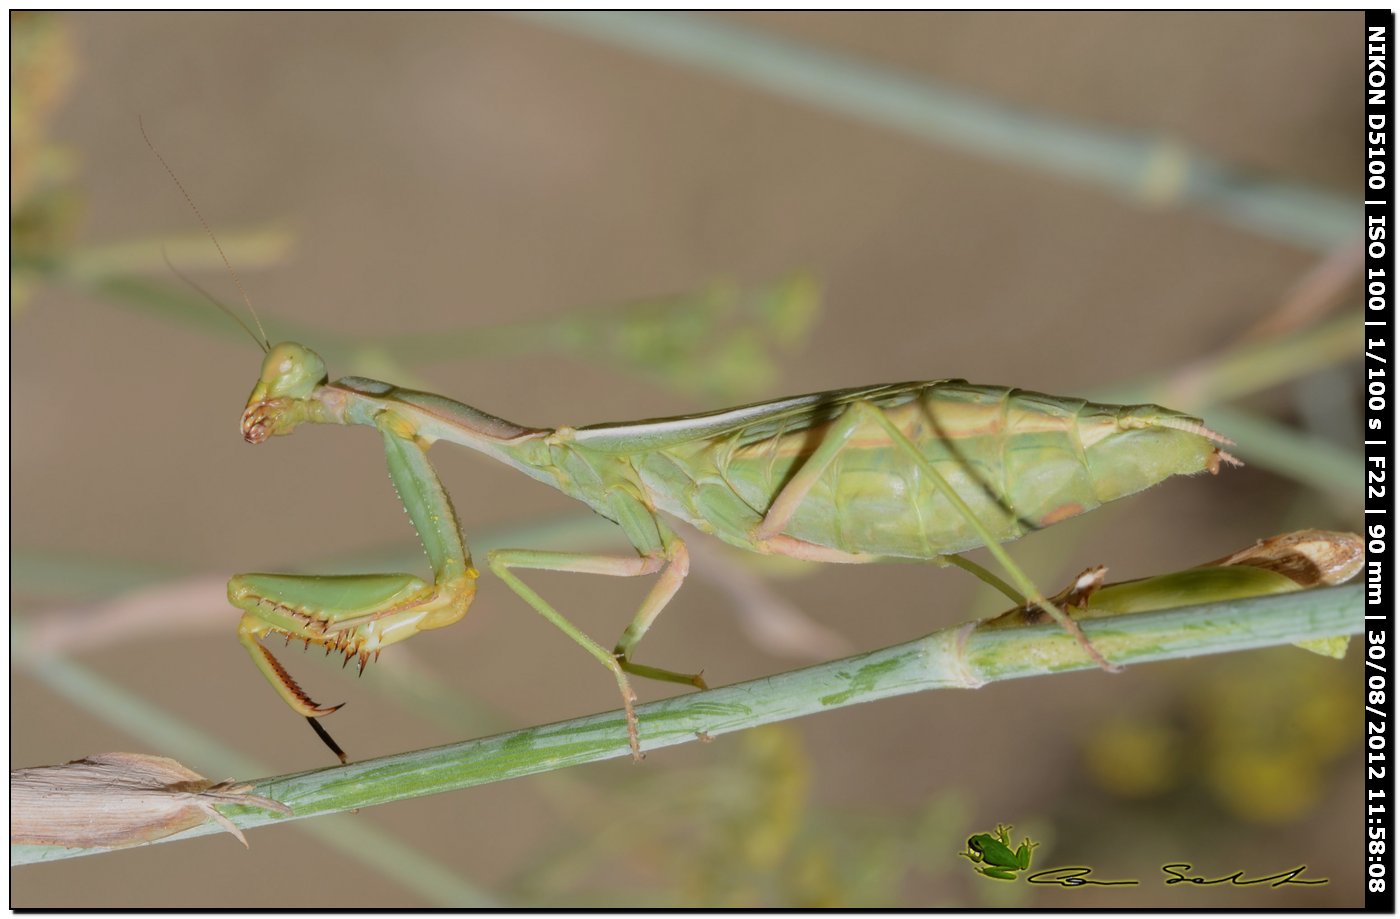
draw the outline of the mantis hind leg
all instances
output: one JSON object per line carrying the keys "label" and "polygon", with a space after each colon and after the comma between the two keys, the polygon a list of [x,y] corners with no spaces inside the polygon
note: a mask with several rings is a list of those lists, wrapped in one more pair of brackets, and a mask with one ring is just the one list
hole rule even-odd
{"label": "mantis hind leg", "polygon": [[981,566],[955,554],[941,556],[942,560],[969,571],[1018,603],[1039,608],[1065,629],[1080,645],[1092,660],[1105,670],[1114,671],[1122,669],[1106,660],[1085,636],[1078,623],[1049,601],[1002,547],[999,542],[935,466],[898,428],[879,407],[867,402],[854,402],[832,425],[823,441],[781,491],[752,535],[757,544],[783,539],[780,533],[809,491],[858,431],[870,423],[879,426],[896,446],[905,452],[978,536],[1011,581],[1009,585]]}

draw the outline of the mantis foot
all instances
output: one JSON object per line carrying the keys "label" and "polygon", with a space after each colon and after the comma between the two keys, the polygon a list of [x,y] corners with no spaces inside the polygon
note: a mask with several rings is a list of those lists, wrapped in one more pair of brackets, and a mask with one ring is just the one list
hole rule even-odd
{"label": "mantis foot", "polygon": [[[1079,622],[1072,618],[1071,609],[1087,609],[1090,598],[1102,585],[1108,569],[1100,565],[1084,570],[1069,587],[1052,597],[1039,602],[1031,601],[986,621],[983,627],[1002,628],[1038,624],[1053,620],[1061,625],[1100,668],[1111,673],[1123,672],[1124,668],[1107,660],[1083,632]],[[1051,607],[1061,615],[1053,616]]]}

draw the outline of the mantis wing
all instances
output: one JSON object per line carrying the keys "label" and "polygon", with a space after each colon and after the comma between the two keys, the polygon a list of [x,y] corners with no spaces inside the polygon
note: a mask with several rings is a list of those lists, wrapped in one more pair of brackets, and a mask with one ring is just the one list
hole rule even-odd
{"label": "mantis wing", "polygon": [[[928,387],[945,382],[965,382],[949,380],[932,382],[911,382],[820,392],[700,414],[653,419],[636,422],[595,424],[575,429],[574,442],[600,452],[631,453],[677,446],[687,442],[721,437],[743,430],[742,443],[763,440],[784,429],[789,432],[829,421],[841,415],[845,408],[854,402],[868,402],[882,408],[891,408],[914,399]],[[796,426],[783,424],[799,417],[803,423]]]}

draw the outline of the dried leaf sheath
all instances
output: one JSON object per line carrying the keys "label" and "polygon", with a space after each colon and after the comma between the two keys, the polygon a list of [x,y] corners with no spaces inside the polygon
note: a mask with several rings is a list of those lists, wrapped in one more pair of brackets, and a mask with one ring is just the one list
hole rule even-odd
{"label": "dried leaf sheath", "polygon": [[[1077,621],[1338,585],[1358,575],[1363,562],[1363,543],[1359,534],[1309,529],[1272,536],[1224,557],[1187,570],[1129,581],[1104,584],[1107,569],[1100,565],[1082,572],[1070,587],[1050,599]],[[1045,620],[1042,611],[1020,606],[986,622],[986,628],[1012,628]],[[1303,649],[1339,659],[1345,654],[1348,641],[1345,635],[1296,642]]]}
{"label": "dried leaf sheath", "polygon": [[23,768],[11,771],[11,843],[86,848],[117,848],[151,842],[213,819],[246,846],[248,842],[238,827],[216,809],[215,804],[254,806],[290,815],[292,809],[272,799],[246,793],[252,785],[208,780],[171,758],[129,753],[103,753],[61,765]]}

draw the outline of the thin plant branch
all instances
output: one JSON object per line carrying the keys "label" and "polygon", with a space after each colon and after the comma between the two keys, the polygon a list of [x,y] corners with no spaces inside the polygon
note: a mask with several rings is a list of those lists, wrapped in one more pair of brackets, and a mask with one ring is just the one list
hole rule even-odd
{"label": "thin plant branch", "polygon": [[1015,107],[924,75],[905,72],[713,16],[641,11],[516,10],[505,14],[653,57],[669,64],[690,67],[815,108],[937,144],[1094,185],[1147,205],[1194,207],[1227,225],[1297,245],[1327,251],[1359,235],[1360,203],[1315,187],[1248,172],[1190,150],[1172,139],[1103,128]]}
{"label": "thin plant branch", "polygon": [[[643,750],[650,751],[841,707],[930,689],[975,688],[990,682],[1097,668],[1074,639],[1056,624],[995,628],[975,621],[908,642],[812,667],[638,706]],[[474,740],[250,783],[252,792],[292,807],[292,817],[233,806],[224,810],[234,824],[245,829],[330,814],[531,775],[630,755],[625,721],[620,710]],[[1104,655],[1122,665],[1223,653],[1359,633],[1363,626],[1363,583],[1224,601],[1187,607],[1083,620],[1083,629]],[[11,845],[12,866],[107,851]],[[158,841],[176,841],[219,831],[206,824]],[[923,727],[936,734],[936,724]]]}
{"label": "thin plant branch", "polygon": [[[207,771],[255,773],[263,770],[260,764],[233,750],[195,726],[94,673],[79,663],[55,656],[47,656],[29,662],[25,673],[86,711],[133,736],[150,748],[180,752],[181,758],[206,765]],[[430,904],[454,907],[483,907],[493,905],[493,898],[432,855],[372,824],[346,816],[299,825],[299,829],[347,859],[360,872],[377,872],[423,897]],[[80,850],[41,846],[12,846],[12,864],[48,860],[56,851],[77,854],[107,850]],[[31,857],[16,856],[16,850],[32,850]],[[12,643],[22,643],[22,636],[12,635]]]}

